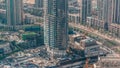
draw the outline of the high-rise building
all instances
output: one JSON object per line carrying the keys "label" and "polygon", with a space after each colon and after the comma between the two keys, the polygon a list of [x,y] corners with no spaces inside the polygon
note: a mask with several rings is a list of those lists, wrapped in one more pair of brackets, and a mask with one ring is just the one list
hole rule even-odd
{"label": "high-rise building", "polygon": [[91,0],[78,0],[80,7],[80,20],[82,23],[86,23],[87,17],[87,16],[91,16],[91,5],[92,7],[91,2],[92,4]]}
{"label": "high-rise building", "polygon": [[113,9],[112,2],[114,1],[110,0],[97,0],[97,5],[98,11],[97,16],[98,14],[98,19],[104,21],[106,23],[112,23],[112,17]]}
{"label": "high-rise building", "polygon": [[43,8],[43,0],[35,0],[35,7],[38,8]]}
{"label": "high-rise building", "polygon": [[98,19],[100,20],[102,20],[106,23],[110,23],[108,24],[113,23],[120,23],[120,0],[97,0],[98,12]]}
{"label": "high-rise building", "polygon": [[50,50],[53,49],[61,50],[65,50],[68,44],[68,0],[45,0],[44,4],[45,6],[45,11],[44,26],[44,44],[50,48]]}
{"label": "high-rise building", "polygon": [[17,25],[22,24],[22,19],[23,21],[22,14],[22,2],[24,1],[20,0],[6,0],[6,9],[7,19],[7,23],[8,25],[13,27],[13,28]]}
{"label": "high-rise building", "polygon": [[115,23],[120,24],[120,0],[113,0],[113,21],[111,22]]}
{"label": "high-rise building", "polygon": [[97,4],[98,12],[97,10],[98,20],[105,22],[104,23],[104,29],[107,30],[108,30],[109,25],[112,23],[112,17],[113,9],[113,5],[112,7],[113,0],[97,0]]}

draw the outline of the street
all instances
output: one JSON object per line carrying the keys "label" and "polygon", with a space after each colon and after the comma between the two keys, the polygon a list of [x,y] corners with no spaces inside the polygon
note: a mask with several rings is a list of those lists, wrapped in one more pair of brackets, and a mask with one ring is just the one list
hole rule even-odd
{"label": "street", "polygon": [[92,33],[103,38],[111,41],[116,41],[114,42],[120,43],[120,40],[116,38],[111,37],[113,38],[109,37],[111,36],[105,35],[101,33],[97,30],[91,29],[79,24],[71,23],[69,23],[69,26],[77,28],[84,30],[89,33]]}

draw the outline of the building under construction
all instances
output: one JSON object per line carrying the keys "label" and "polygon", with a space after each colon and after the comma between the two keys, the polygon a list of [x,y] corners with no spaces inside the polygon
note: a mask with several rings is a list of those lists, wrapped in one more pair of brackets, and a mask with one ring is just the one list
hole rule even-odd
{"label": "building under construction", "polygon": [[59,61],[56,67],[61,68],[65,68],[69,67],[74,68],[74,67],[79,68],[94,68],[95,66],[94,65],[97,61],[98,63],[99,57],[100,56],[108,54],[106,53],[101,53],[103,54],[100,53],[101,51],[100,47],[94,39],[87,37],[86,37],[83,35],[72,35],[70,36],[69,45],[70,45],[68,49],[67,50],[67,54],[71,55],[70,56],[70,58],[67,57],[66,59]]}

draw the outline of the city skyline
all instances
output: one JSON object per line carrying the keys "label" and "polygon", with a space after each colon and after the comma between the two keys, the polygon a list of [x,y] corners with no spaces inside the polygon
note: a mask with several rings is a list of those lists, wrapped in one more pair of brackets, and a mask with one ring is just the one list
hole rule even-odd
{"label": "city skyline", "polygon": [[0,68],[53,68],[120,68],[120,0],[0,0]]}

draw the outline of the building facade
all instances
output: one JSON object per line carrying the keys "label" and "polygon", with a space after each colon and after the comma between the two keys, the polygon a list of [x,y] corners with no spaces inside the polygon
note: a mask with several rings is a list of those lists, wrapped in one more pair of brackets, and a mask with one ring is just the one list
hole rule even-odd
{"label": "building facade", "polygon": [[43,8],[43,2],[45,1],[41,0],[35,0],[35,7],[38,8]]}
{"label": "building facade", "polygon": [[44,0],[44,7],[45,5],[44,9],[45,8],[44,12],[45,10],[44,25],[44,44],[50,48],[51,49],[65,50],[68,44],[68,0]]}
{"label": "building facade", "polygon": [[113,21],[111,22],[118,24],[120,24],[120,0],[113,0]]}
{"label": "building facade", "polygon": [[109,25],[109,31],[111,34],[111,36],[118,38],[120,38],[120,25],[112,23],[112,24]]}
{"label": "building facade", "polygon": [[99,20],[103,20],[107,23],[111,24],[112,23],[118,23],[119,25],[120,21],[120,0],[97,0],[97,4],[98,8],[97,6],[98,10],[98,18]]}
{"label": "building facade", "polygon": [[86,23],[87,17],[87,16],[91,16],[91,2],[92,4],[91,0],[78,0],[78,2],[80,6],[80,19],[81,23],[84,23],[82,24]]}
{"label": "building facade", "polygon": [[8,26],[12,26],[14,29],[16,25],[18,25],[22,24],[23,19],[22,16],[23,16],[22,13],[22,5],[23,1],[21,0],[6,0],[6,8],[7,20],[7,24]]}
{"label": "building facade", "polygon": [[105,26],[104,27],[105,23],[105,22],[101,20],[97,19],[99,18],[91,17],[87,17],[87,20],[86,25],[89,27],[91,27],[98,30],[104,30]]}
{"label": "building facade", "polygon": [[97,16],[98,14],[98,19],[101,20],[106,21],[104,22],[111,24],[109,23],[113,23],[112,22],[113,8],[114,8],[113,5],[113,1],[115,0],[97,0],[97,5],[98,11]]}

